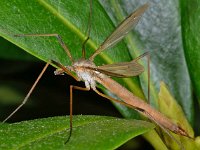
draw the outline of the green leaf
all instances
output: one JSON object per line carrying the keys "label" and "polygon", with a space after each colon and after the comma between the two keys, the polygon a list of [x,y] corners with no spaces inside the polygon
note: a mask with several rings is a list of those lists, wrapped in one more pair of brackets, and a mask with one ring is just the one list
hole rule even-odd
{"label": "green leaf", "polygon": [[69,117],[57,117],[27,121],[11,124],[1,124],[0,129],[0,148],[3,149],[66,149],[111,149],[115,149],[132,138],[139,135],[149,131],[153,129],[154,125],[145,121],[120,119],[111,117],[89,116],[74,116],[73,123],[73,130],[72,135],[69,142],[65,144],[69,134]]}
{"label": "green leaf", "polygon": [[200,6],[200,1],[196,0],[191,0],[193,1],[187,0],[183,1],[181,1],[181,5],[182,23],[182,29],[184,45],[185,56],[187,61],[187,63],[191,77],[191,78],[193,82],[195,94],[197,95],[200,104],[200,77],[199,79],[200,71],[199,67],[200,65],[200,40],[200,35],[197,33],[200,33],[199,22],[200,24],[199,16],[200,18],[200,9],[199,4]]}

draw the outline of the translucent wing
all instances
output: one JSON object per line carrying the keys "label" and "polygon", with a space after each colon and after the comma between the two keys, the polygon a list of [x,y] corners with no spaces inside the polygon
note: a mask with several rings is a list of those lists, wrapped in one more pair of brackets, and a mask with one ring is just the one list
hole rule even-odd
{"label": "translucent wing", "polygon": [[98,68],[94,68],[91,70],[95,70],[100,72],[109,76],[118,77],[129,77],[136,76],[142,73],[143,71],[144,73],[144,67],[136,61],[132,60],[134,61],[129,62],[125,62],[119,63],[111,64],[100,66],[96,67]]}
{"label": "translucent wing", "polygon": [[123,36],[126,36],[131,29],[135,27],[135,26],[138,22],[142,15],[144,13],[148,6],[148,4],[144,4],[124,20],[116,29],[100,46],[95,52],[89,59],[92,61],[93,61],[94,57],[104,50],[110,47],[115,45],[117,43],[125,37]]}

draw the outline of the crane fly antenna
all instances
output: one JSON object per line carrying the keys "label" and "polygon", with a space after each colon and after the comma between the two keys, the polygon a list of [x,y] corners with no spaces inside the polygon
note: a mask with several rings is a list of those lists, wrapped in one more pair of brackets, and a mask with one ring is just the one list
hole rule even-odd
{"label": "crane fly antenna", "polygon": [[90,11],[88,19],[87,33],[87,37],[85,41],[83,42],[82,49],[82,58],[86,59],[85,58],[85,46],[90,37],[91,25],[92,11],[92,0],[90,0]]}
{"label": "crane fly antenna", "polygon": [[85,58],[85,45],[89,39],[89,36],[87,36],[87,39],[83,42],[82,49],[82,58],[86,59]]}

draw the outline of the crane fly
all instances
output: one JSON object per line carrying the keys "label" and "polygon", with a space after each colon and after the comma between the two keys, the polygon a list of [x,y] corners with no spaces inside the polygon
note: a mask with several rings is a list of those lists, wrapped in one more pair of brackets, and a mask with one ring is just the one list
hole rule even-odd
{"label": "crane fly", "polygon": [[[150,58],[149,57],[149,53],[147,52],[141,55],[133,60],[129,62],[122,62],[113,64],[109,64],[100,66],[96,66],[93,61],[96,56],[100,53],[109,48],[113,46],[123,39],[129,32],[134,27],[135,27],[141,17],[144,13],[148,7],[148,4],[144,4],[131,14],[123,21],[118,26],[111,34],[87,60],[85,57],[85,45],[89,38],[90,28],[90,21],[92,9],[90,10],[90,14],[88,26],[88,37],[84,42],[82,48],[82,57],[78,60],[74,60],[69,50],[62,39],[60,35],[56,34],[24,34],[14,35],[17,37],[39,36],[46,37],[56,37],[59,43],[65,51],[72,63],[72,66],[65,66],[59,63],[52,60],[48,61],[23,101],[3,122],[7,121],[10,117],[16,113],[27,101],[30,95],[45,71],[50,64],[53,64],[59,68],[54,72],[57,76],[65,73],[73,77],[77,81],[82,81],[85,83],[85,87],[80,87],[72,85],[70,87],[70,138],[72,131],[72,109],[73,89],[87,91],[91,89],[101,96],[105,98],[110,100],[132,108],[147,117],[154,122],[163,129],[169,130],[177,134],[189,137],[186,131],[179,126],[175,124],[169,119],[158,111],[145,102],[139,98],[135,96],[131,92],[121,85],[109,77],[114,77],[125,78],[139,75],[144,72],[144,67],[140,64],[139,64],[138,60],[144,57]],[[114,98],[106,95],[97,90],[96,83],[103,85],[106,89],[117,96],[120,100]],[[149,71],[149,59],[148,60],[148,69]],[[148,82],[148,90],[149,88],[149,80]],[[150,75],[150,70],[147,74]],[[149,91],[148,93],[148,100],[149,98]]]}

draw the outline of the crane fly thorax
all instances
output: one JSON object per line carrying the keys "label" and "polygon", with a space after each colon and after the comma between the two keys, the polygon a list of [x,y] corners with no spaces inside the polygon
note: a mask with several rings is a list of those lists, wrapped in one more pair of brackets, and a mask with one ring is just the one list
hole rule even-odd
{"label": "crane fly thorax", "polygon": [[95,77],[95,72],[92,70],[88,68],[96,68],[96,65],[91,61],[83,59],[79,59],[79,60],[74,62],[72,66],[72,70],[77,74],[78,78],[85,82],[86,89],[87,88],[97,89],[96,88],[96,83],[94,77],[95,79],[94,75]]}

